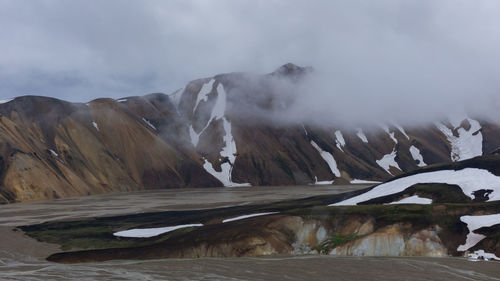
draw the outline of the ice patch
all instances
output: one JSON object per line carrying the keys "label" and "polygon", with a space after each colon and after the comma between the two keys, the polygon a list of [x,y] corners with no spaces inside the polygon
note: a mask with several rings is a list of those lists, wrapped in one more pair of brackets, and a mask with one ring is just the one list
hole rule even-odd
{"label": "ice patch", "polygon": [[410,146],[409,150],[411,154],[413,159],[416,161],[418,166],[421,167],[428,165],[424,162],[423,157],[420,152],[420,150],[416,147],[412,145],[413,146]]}
{"label": "ice patch", "polygon": [[368,141],[365,134],[363,132],[361,128],[358,128],[357,131],[356,135],[365,143],[368,143]]}
{"label": "ice patch", "polygon": [[97,123],[93,121],[92,124],[94,128],[98,131],[99,131],[99,128]]}
{"label": "ice patch", "polygon": [[155,126],[154,125],[149,122],[151,121],[149,121],[143,117],[142,120],[150,127],[155,130],[157,130]]}
{"label": "ice patch", "polygon": [[337,148],[343,152],[342,146],[343,147],[344,147],[346,143],[340,130],[337,130],[335,131],[335,135],[336,139],[335,140]]}
{"label": "ice patch", "polygon": [[202,101],[206,102],[208,99],[208,94],[212,91],[214,82],[215,82],[215,79],[211,79],[209,82],[204,84],[201,89],[197,96],[197,99],[194,107],[193,108],[193,113],[195,112],[200,102],[201,101]]}
{"label": "ice patch", "polygon": [[458,185],[462,190],[464,194],[474,200],[474,191],[485,189],[491,189],[494,191],[489,194],[489,201],[500,200],[500,177],[496,176],[488,171],[483,169],[471,168],[467,168],[458,171],[450,170],[444,170],[417,174],[393,180],[379,185],[367,192],[349,199],[330,205],[354,205],[375,198],[400,192],[413,185],[420,183],[441,183],[453,185]]}
{"label": "ice patch", "polygon": [[457,137],[453,135],[453,131],[441,123],[435,123],[435,126],[445,135],[451,146],[452,151],[450,156],[453,161],[458,161],[472,158],[478,156],[482,155],[482,147],[483,137],[480,131],[481,127],[478,121],[467,118],[466,119],[470,124],[471,126],[469,130],[465,130],[464,128],[460,127],[460,122],[457,121],[458,119],[451,121],[459,136]]}
{"label": "ice patch", "polygon": [[267,215],[279,213],[280,212],[267,212],[265,213],[258,213],[246,215],[244,215],[236,217],[223,220],[223,223],[234,221],[240,220],[252,217]]}
{"label": "ice patch", "polygon": [[315,142],[311,140],[311,143],[314,148],[319,152],[321,156],[327,163],[331,171],[336,177],[341,177],[339,169],[337,168],[337,164],[332,154],[326,151],[323,151]]}
{"label": "ice patch", "polygon": [[391,175],[394,175],[390,172],[390,168],[391,166],[401,170],[401,169],[395,160],[396,155],[396,151],[394,150],[389,154],[387,154],[383,156],[380,160],[376,160],[376,163],[385,170],[385,171]]}
{"label": "ice patch", "polygon": [[134,238],[147,238],[159,235],[165,233],[173,231],[179,229],[190,227],[196,227],[203,226],[203,224],[186,224],[184,225],[180,225],[165,227],[155,228],[133,229],[122,231],[117,232],[113,233],[114,236]]}
{"label": "ice patch", "polygon": [[469,249],[474,246],[486,237],[485,235],[479,234],[474,233],[474,231],[480,228],[485,227],[489,227],[500,223],[500,214],[495,214],[491,215],[471,216],[463,216],[459,219],[463,222],[466,223],[469,230],[466,240],[465,244],[458,247],[456,251],[465,251]]}
{"label": "ice patch", "polygon": [[389,203],[387,204],[430,204],[432,203],[432,199],[420,197],[418,195],[414,195],[400,200]]}

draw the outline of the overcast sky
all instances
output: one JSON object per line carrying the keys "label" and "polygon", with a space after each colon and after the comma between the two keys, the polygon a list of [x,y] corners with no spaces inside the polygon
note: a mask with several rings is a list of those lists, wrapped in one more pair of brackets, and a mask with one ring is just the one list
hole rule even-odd
{"label": "overcast sky", "polygon": [[[320,78],[317,88],[310,91],[322,92],[317,96],[345,106],[352,106],[351,101],[362,99],[368,103],[392,101],[396,106],[416,96],[421,96],[413,102],[421,107],[437,97],[442,101],[454,99],[463,104],[477,103],[479,109],[493,105],[499,106],[500,72],[500,1],[459,0],[329,1],[258,0],[168,1],[116,1],[106,0],[36,1],[0,0],[0,99],[29,94],[52,96],[73,101],[86,101],[99,97],[119,97],[157,92],[169,93],[183,86],[188,81],[221,73],[239,71],[266,73],[287,62],[315,67]],[[442,107],[445,103],[437,102],[435,107]]]}

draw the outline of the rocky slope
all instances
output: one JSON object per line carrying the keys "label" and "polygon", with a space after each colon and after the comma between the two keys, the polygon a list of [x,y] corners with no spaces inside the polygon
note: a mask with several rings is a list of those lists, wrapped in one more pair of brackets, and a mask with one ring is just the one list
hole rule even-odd
{"label": "rocky slope", "polygon": [[72,103],[45,97],[25,96],[0,104],[0,203],[75,196],[109,192],[165,188],[253,185],[285,185],[319,183],[345,183],[362,180],[382,181],[425,165],[466,159],[486,153],[500,147],[500,125],[470,118],[464,118],[417,127],[404,127],[394,124],[348,129],[331,125],[324,126],[279,122],[268,116],[276,109],[286,107],[288,97],[276,91],[276,81],[287,81],[287,85],[292,85],[310,73],[312,69],[286,64],[271,74],[261,75],[230,73],[193,81],[171,95],[157,94],[119,99],[97,99],[86,104]]}

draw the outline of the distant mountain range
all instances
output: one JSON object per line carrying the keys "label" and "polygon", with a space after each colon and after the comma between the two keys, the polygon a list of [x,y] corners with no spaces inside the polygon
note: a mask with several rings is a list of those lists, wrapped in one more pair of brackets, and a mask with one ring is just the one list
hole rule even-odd
{"label": "distant mountain range", "polygon": [[287,97],[276,92],[275,81],[289,81],[292,85],[313,70],[287,63],[271,74],[262,75],[231,73],[193,81],[171,95],[157,94],[119,99],[97,99],[87,103],[72,103],[48,97],[24,96],[0,103],[0,202],[4,203],[29,200],[67,197],[112,192],[168,188],[257,185],[337,184],[383,181],[426,165],[458,161],[493,152],[500,147],[500,125],[470,117],[456,118],[452,120],[436,120],[431,124],[408,127],[394,123],[358,128],[346,128],[340,125],[291,123],[275,120],[268,114],[278,108],[286,111]]}

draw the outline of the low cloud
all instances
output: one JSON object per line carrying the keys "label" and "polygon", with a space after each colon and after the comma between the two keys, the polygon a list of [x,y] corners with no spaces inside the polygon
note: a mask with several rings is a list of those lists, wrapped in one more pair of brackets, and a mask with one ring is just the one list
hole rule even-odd
{"label": "low cloud", "polygon": [[271,1],[267,0],[241,1],[222,0],[218,1],[28,1],[0,0],[0,99],[29,94],[52,96],[73,101],[86,101],[99,97],[116,98],[153,92],[172,92],[194,79],[235,71],[266,73],[287,62],[315,67],[315,75],[300,85],[284,89],[293,99],[279,119],[313,122],[361,122],[365,120],[398,120],[402,122],[426,121],[441,115],[469,112],[499,119],[500,36],[499,1],[432,0],[398,1]]}

